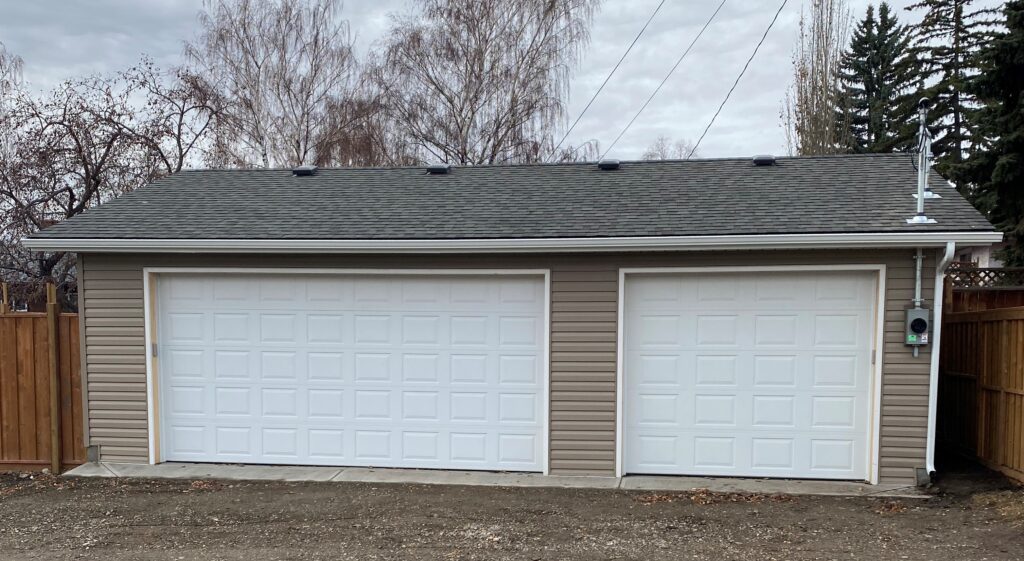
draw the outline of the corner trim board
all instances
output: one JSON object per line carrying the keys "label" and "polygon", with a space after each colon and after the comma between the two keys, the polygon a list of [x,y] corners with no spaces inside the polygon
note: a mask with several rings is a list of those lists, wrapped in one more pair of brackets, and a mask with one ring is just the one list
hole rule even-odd
{"label": "corner trim board", "polygon": [[76,258],[76,272],[79,280],[77,300],[78,311],[79,351],[80,355],[79,374],[81,387],[83,434],[83,446],[88,449],[91,445],[90,426],[90,414],[88,390],[89,373],[88,360],[86,308],[85,303],[84,291],[85,280],[84,273],[86,260],[84,255],[78,254]]}
{"label": "corner trim board", "polygon": [[157,401],[157,380],[156,364],[151,350],[155,341],[156,313],[154,282],[153,274],[143,268],[143,290],[145,363],[147,384],[146,389],[147,409],[148,448],[149,453],[148,460],[150,464],[156,464],[160,462],[159,432],[157,420],[159,413]]}

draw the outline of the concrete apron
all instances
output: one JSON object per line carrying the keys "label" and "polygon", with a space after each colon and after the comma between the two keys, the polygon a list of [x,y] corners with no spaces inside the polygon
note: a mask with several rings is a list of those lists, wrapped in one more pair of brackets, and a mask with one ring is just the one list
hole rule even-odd
{"label": "concrete apron", "polygon": [[65,473],[68,477],[108,477],[249,480],[300,482],[350,482],[392,484],[421,484],[485,486],[614,489],[643,491],[679,492],[701,490],[725,492],[770,494],[879,497],[924,499],[929,496],[917,487],[901,485],[871,485],[863,483],[838,481],[728,478],[678,476],[627,476],[622,478],[594,476],[566,476],[525,473],[511,473],[383,468],[350,468],[299,466],[278,466],[190,463],[137,464],[100,462],[84,464]]}

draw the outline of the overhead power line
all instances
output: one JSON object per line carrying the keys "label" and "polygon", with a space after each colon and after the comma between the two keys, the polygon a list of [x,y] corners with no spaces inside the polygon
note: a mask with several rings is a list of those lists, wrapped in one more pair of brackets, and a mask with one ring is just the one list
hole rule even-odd
{"label": "overhead power line", "polygon": [[666,0],[661,0],[647,21],[635,37],[589,101],[581,112],[551,152],[551,158],[555,157],[557,151],[585,114],[589,109],[608,82],[618,69],[626,57],[631,51],[665,3]]}
{"label": "overhead power line", "polygon": [[743,76],[762,45],[770,31],[778,19],[788,0],[783,0],[771,21],[729,90],[690,153],[686,159],[690,159],[697,149],[719,115]]}
{"label": "overhead power line", "polygon": [[601,158],[608,154],[611,150],[628,130],[665,84],[712,22],[722,8],[725,4],[727,0],[722,0],[716,9],[705,23],[699,32],[694,38],[663,79],[628,123],[601,156]]}

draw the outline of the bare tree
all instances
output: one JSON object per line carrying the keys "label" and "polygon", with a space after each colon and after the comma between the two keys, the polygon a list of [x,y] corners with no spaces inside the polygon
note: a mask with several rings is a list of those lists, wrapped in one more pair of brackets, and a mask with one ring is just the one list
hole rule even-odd
{"label": "bare tree", "polygon": [[[63,83],[48,95],[36,97],[19,87],[11,88],[0,122],[0,137],[5,141],[0,154],[0,274],[5,280],[24,281],[23,287],[40,286],[30,281],[49,279],[68,289],[74,282],[73,264],[64,253],[36,253],[25,250],[19,242],[24,236],[82,213],[87,209],[180,169],[195,161],[209,143],[206,138],[214,115],[203,90],[183,72],[166,74],[145,60],[140,66],[111,76],[94,76]],[[31,300],[31,295],[23,294],[19,297]]]}
{"label": "bare tree", "polygon": [[80,213],[90,207],[146,183],[153,178],[152,167],[147,165],[148,151],[140,148],[118,123],[129,121],[134,111],[128,99],[130,89],[119,87],[117,81],[94,77],[72,82],[65,82],[42,100],[34,98],[22,90],[16,90],[10,100],[10,109],[0,126],[0,134],[9,138],[9,148],[0,158],[0,208],[3,212],[0,222],[0,270],[8,280],[51,279],[63,286],[73,282],[73,265],[64,253],[37,254],[26,250],[19,243],[23,236]]}
{"label": "bare tree", "polygon": [[[21,58],[8,51],[2,42],[0,45],[0,127],[8,121],[11,102],[13,95],[22,85],[22,74],[23,62]],[[11,142],[9,135],[3,134],[2,128],[0,128],[0,159],[10,150]]]}
{"label": "bare tree", "polygon": [[522,0],[514,2],[494,2],[490,0],[417,0],[418,11],[396,17],[375,74],[395,123],[420,159],[462,164],[491,164],[539,161],[551,151],[553,131],[564,119],[568,81],[581,49],[589,40],[589,27],[598,0]]}
{"label": "bare tree", "polygon": [[339,0],[282,0],[271,2],[259,0],[207,0],[200,16],[201,31],[195,41],[185,45],[191,70],[207,83],[215,95],[226,102],[219,116],[214,144],[222,164],[272,166],[308,164],[317,160],[316,148],[346,133],[349,123],[327,118],[328,106],[346,97],[355,89],[357,76],[348,22],[340,18]]}
{"label": "bare tree", "polygon": [[388,116],[380,94],[365,82],[352,96],[332,101],[328,106],[326,114],[326,129],[331,133],[321,137],[316,146],[316,164],[323,166],[359,167],[416,165],[418,161],[408,139]]}
{"label": "bare tree", "polygon": [[7,50],[4,44],[0,41],[0,108],[2,108],[2,103],[21,82],[21,75],[23,64],[22,59]]}
{"label": "bare tree", "polygon": [[812,0],[809,15],[801,12],[799,39],[792,58],[793,80],[785,96],[782,118],[790,154],[810,155],[848,152],[847,123],[849,113],[843,105],[840,74],[842,59],[851,25],[851,15],[844,0]]}
{"label": "bare tree", "polygon": [[686,159],[697,156],[697,154],[694,143],[687,139],[681,139],[674,142],[666,136],[661,135],[650,145],[642,155],[642,159],[651,160]]}
{"label": "bare tree", "polygon": [[556,162],[593,162],[598,160],[601,155],[600,142],[596,139],[591,139],[576,145],[566,144],[558,148],[548,157],[543,161]]}
{"label": "bare tree", "polygon": [[210,159],[210,134],[218,119],[223,102],[204,80],[182,68],[167,72],[156,67],[150,59],[144,59],[141,63],[118,74],[119,80],[128,91],[128,97],[146,100],[135,111],[123,113],[124,118],[116,123],[136,142],[148,149],[160,174],[169,175],[200,162],[204,153]]}

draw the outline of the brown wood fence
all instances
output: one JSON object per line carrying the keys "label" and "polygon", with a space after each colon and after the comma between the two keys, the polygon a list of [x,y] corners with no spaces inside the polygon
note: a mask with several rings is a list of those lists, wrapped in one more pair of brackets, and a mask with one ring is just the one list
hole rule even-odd
{"label": "brown wood fence", "polygon": [[945,281],[944,308],[945,312],[960,312],[1024,306],[1024,268],[978,268],[966,263],[954,263],[948,271]]}
{"label": "brown wood fence", "polygon": [[947,292],[947,298],[943,308],[948,312],[976,311],[1024,306],[1024,288],[1002,289],[960,289],[954,288]]}
{"label": "brown wood fence", "polygon": [[938,420],[938,435],[943,444],[956,451],[974,456],[987,465],[1024,482],[1024,307],[943,314],[943,321]]}
{"label": "brown wood fence", "polygon": [[[24,470],[59,467],[63,468],[83,463],[86,457],[83,441],[83,421],[80,368],[78,314],[58,313],[54,292],[50,289],[52,300],[47,313],[10,313],[5,301],[0,302],[0,470]],[[59,391],[55,397],[51,393],[54,380]]]}

